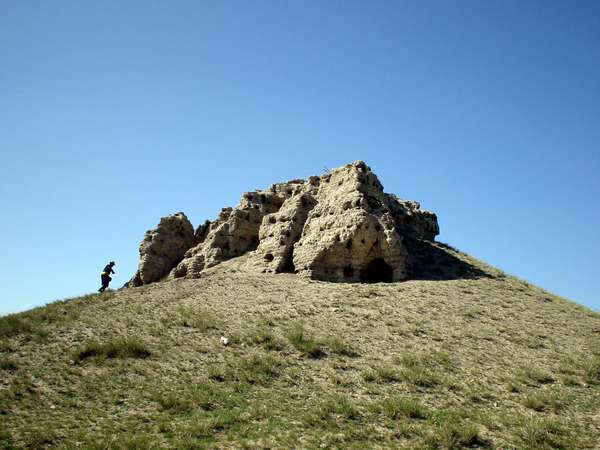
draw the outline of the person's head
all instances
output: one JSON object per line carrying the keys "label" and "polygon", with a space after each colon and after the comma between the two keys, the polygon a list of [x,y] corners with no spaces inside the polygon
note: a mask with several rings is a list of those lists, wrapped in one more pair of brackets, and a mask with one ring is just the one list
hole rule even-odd
{"label": "person's head", "polygon": [[113,261],[110,261],[109,264],[110,266],[114,266],[117,264]]}

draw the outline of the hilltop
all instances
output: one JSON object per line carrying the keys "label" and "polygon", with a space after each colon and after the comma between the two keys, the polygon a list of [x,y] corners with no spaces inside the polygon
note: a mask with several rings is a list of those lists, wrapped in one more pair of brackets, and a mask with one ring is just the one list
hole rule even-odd
{"label": "hilltop", "polygon": [[600,431],[600,315],[490,267],[443,244],[431,243],[432,248],[476,271],[466,278],[424,279],[393,283],[331,283],[290,274],[255,273],[246,269],[250,255],[232,259],[205,271],[200,279],[178,279],[64,301],[0,319],[0,448],[417,448],[479,448],[550,449],[597,448]]}
{"label": "hilltop", "polygon": [[[161,219],[156,229],[147,231],[140,245],[140,260],[137,272],[125,286],[134,287],[166,279],[197,278],[207,269],[235,257],[250,254],[246,266],[247,270],[265,273],[294,273],[310,278],[337,282],[374,281],[400,281],[418,275],[414,269],[439,231],[436,214],[421,209],[419,202],[402,200],[393,194],[386,193],[379,179],[363,161],[356,161],[321,175],[274,184],[267,189],[244,193],[238,207],[224,207],[216,220],[207,221],[195,230],[184,213],[178,213]],[[438,263],[433,254],[426,258]]]}
{"label": "hilltop", "polygon": [[138,270],[123,289],[62,301],[0,319],[0,448],[123,449],[269,448],[546,449],[598,448],[600,444],[600,315],[502,272],[434,239],[439,232],[436,214],[386,192],[367,164],[357,161],[317,177],[274,184],[268,189],[244,193],[238,207],[223,209],[217,218],[194,228],[183,212],[166,217],[143,237]]}

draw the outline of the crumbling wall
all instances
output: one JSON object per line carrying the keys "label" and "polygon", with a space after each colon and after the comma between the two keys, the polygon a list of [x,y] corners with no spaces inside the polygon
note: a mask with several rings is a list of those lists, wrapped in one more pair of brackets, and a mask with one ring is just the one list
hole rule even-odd
{"label": "crumbling wall", "polygon": [[[421,209],[419,203],[400,199],[392,194],[386,194],[378,178],[364,162],[356,161],[318,177],[275,184],[266,190],[246,192],[236,208],[224,208],[215,221],[207,221],[194,232],[188,220],[162,218],[158,229],[148,232],[140,249],[141,260],[139,269],[129,285],[134,286],[155,281],[169,274],[169,278],[198,277],[204,270],[228,259],[249,253],[246,268],[266,272],[292,272],[317,279],[335,281],[395,281],[407,279],[410,259],[405,240],[433,240],[439,232],[436,214]],[[171,222],[181,224],[185,231],[171,231]],[[162,249],[166,241],[173,252]]]}

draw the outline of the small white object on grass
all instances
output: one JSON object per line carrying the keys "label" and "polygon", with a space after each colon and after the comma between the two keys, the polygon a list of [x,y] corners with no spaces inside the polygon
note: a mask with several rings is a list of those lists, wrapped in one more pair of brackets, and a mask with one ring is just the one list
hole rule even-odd
{"label": "small white object on grass", "polygon": [[220,339],[220,340],[223,345],[227,345],[229,341],[227,337],[222,336]]}

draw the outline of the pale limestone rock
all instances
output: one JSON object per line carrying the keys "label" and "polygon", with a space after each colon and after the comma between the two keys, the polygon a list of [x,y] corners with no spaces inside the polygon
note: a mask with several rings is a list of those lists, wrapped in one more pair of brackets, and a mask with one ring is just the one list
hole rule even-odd
{"label": "pale limestone rock", "polygon": [[396,281],[405,279],[407,272],[406,262],[407,252],[401,237],[397,232],[381,183],[364,162],[359,161],[334,170],[322,177],[316,197],[317,205],[310,211],[301,237],[294,247],[293,264],[298,273],[314,278],[332,281]]}
{"label": "pale limestone rock", "polygon": [[147,231],[139,248],[140,258],[137,272],[125,286],[139,286],[157,281],[168,275],[171,270],[183,257],[186,251],[195,244],[194,230],[192,225],[184,213],[179,213],[161,218],[157,228]]}
{"label": "pale limestone rock", "polygon": [[317,192],[320,180],[318,177],[311,177],[296,194],[288,198],[279,210],[264,217],[259,232],[259,245],[257,249],[249,260],[248,265],[266,272],[294,272],[293,253],[294,245],[300,238],[304,225],[309,213],[316,204],[315,196]]}
{"label": "pale limestone rock", "polygon": [[[146,284],[164,276],[164,267],[170,266],[169,278],[198,277],[206,269],[229,259],[248,253],[247,259],[243,264],[244,268],[266,272],[292,272],[317,279],[333,281],[395,281],[407,279],[411,258],[407,249],[419,248],[411,243],[433,240],[439,232],[436,214],[420,209],[419,203],[400,199],[394,195],[384,193],[382,184],[364,162],[358,161],[328,172],[320,177],[310,177],[307,181],[297,180],[272,185],[269,189],[245,193],[237,207],[223,209],[216,220],[204,223],[193,233],[192,244],[187,246],[185,253],[170,259],[161,266],[160,277],[142,277],[139,270],[130,285]],[[151,259],[145,257],[145,252],[140,263],[151,266]]]}
{"label": "pale limestone rock", "polygon": [[300,179],[287,183],[275,184],[265,191],[248,192],[244,194],[240,203],[236,208],[224,208],[216,221],[211,223],[207,228],[200,233],[205,235],[204,239],[185,254],[184,259],[171,271],[170,278],[186,277],[191,278],[198,277],[203,270],[233,257],[240,256],[249,251],[255,250],[259,244],[259,232],[263,217],[268,214],[278,211],[287,198],[294,196],[301,188],[304,182]]}
{"label": "pale limestone rock", "polygon": [[413,201],[408,201],[400,199],[393,194],[386,194],[387,201],[388,203],[397,228],[403,235],[420,239],[430,240],[434,240],[435,236],[439,234],[439,228],[436,214],[425,210],[421,210],[419,202]]}

